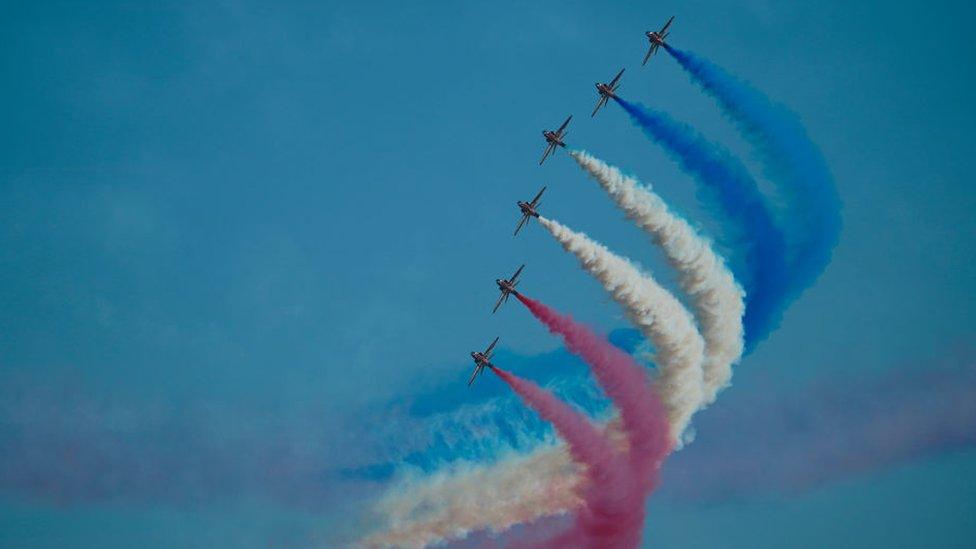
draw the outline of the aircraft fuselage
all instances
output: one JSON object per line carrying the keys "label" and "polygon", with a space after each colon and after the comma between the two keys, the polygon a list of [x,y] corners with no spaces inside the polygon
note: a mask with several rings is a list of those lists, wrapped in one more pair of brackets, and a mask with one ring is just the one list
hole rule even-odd
{"label": "aircraft fuselage", "polygon": [[651,43],[659,45],[663,45],[664,40],[660,34],[656,32],[647,32],[646,35],[649,39]]}
{"label": "aircraft fuselage", "polygon": [[483,353],[479,352],[471,352],[471,355],[476,365],[492,367],[492,366],[488,358]]}
{"label": "aircraft fuselage", "polygon": [[496,283],[500,291],[507,293],[516,293],[515,287],[512,283],[507,280],[500,279],[496,279]]}
{"label": "aircraft fuselage", "polygon": [[533,206],[528,203],[522,201],[518,201],[517,203],[522,213],[526,215],[530,215],[534,217],[539,217],[539,215]]}
{"label": "aircraft fuselage", "polygon": [[597,83],[596,86],[598,92],[601,96],[612,97],[616,97],[615,92],[611,89],[609,85],[604,83]]}
{"label": "aircraft fuselage", "polygon": [[546,130],[547,131],[543,131],[543,134],[548,143],[565,147],[565,143],[561,141],[555,132],[550,131]]}

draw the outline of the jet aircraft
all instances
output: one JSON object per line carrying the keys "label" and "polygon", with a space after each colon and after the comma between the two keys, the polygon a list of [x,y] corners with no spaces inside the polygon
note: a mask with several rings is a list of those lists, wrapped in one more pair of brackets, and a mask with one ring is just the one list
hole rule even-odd
{"label": "jet aircraft", "polygon": [[571,114],[556,131],[544,130],[542,133],[547,142],[547,146],[543,156],[539,164],[541,165],[546,159],[555,149],[558,146],[565,148],[565,142],[562,140],[566,133],[566,129],[572,117]]}
{"label": "jet aircraft", "polygon": [[487,348],[484,352],[472,351],[470,354],[475,364],[475,368],[467,385],[470,386],[478,375],[486,367],[494,369],[495,367],[490,361],[493,351],[493,350],[499,339],[497,336],[492,343]]}
{"label": "jet aircraft", "polygon": [[661,30],[656,32],[652,31],[648,31],[644,34],[648,39],[650,43],[649,50],[642,63],[642,66],[645,65],[652,55],[657,51],[660,46],[664,45],[665,40],[669,33],[668,29],[674,19],[673,15],[662,28]]}
{"label": "jet aircraft", "polygon": [[546,189],[545,185],[534,198],[531,202],[517,201],[517,204],[522,214],[522,217],[513,235],[517,235],[520,230],[530,217],[540,217],[537,209],[540,204],[539,200]]}
{"label": "jet aircraft", "polygon": [[623,69],[608,83],[596,83],[595,85],[600,97],[600,98],[591,116],[592,118],[601,107],[607,103],[610,98],[616,98],[615,90],[620,86],[619,81],[625,69]]}
{"label": "jet aircraft", "polygon": [[515,272],[510,279],[496,279],[495,281],[501,293],[492,311],[493,315],[503,303],[506,302],[510,294],[520,295],[516,289],[518,282],[518,278],[525,265],[523,263]]}

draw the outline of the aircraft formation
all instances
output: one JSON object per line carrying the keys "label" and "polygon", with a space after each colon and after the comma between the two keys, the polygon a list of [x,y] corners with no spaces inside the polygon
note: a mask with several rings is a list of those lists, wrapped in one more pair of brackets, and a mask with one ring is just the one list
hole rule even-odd
{"label": "aircraft formation", "polygon": [[[567,128],[572,119],[570,114],[561,125],[554,131],[546,129],[541,132],[547,144],[539,164],[541,165],[556,151],[557,147],[566,148],[564,138],[568,133]],[[612,98],[616,98],[616,93],[625,69],[621,69],[610,82],[594,84],[600,98],[590,117],[592,117]],[[665,42],[675,16],[671,16],[659,31],[646,31],[645,35],[649,42],[649,48],[642,62],[643,67]],[[495,368],[491,361],[492,353],[500,338],[496,337],[484,352],[472,351],[470,354],[474,362],[474,370],[468,382],[469,387],[485,368]],[[518,278],[526,265],[522,264],[509,279],[495,279],[496,284],[501,293],[492,310],[493,315],[511,294],[520,295],[516,289]],[[538,208],[542,194],[547,190],[545,185],[530,202],[516,201],[521,214],[521,218],[513,235],[517,235],[531,217],[539,218]]]}

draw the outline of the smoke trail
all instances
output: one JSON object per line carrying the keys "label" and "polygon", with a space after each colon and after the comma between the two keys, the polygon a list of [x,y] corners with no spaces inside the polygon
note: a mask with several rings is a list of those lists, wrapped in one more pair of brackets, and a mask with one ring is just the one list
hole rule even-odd
{"label": "smoke trail", "polygon": [[[534,383],[497,368],[492,369],[531,408],[552,425],[567,444],[570,456],[575,464],[584,466],[579,476],[579,467],[558,467],[566,477],[581,477],[571,483],[583,499],[559,497],[559,501],[574,505],[560,508],[559,513],[577,508],[574,526],[558,538],[561,547],[567,540],[587,546],[615,547],[635,547],[639,538],[644,512],[641,484],[630,481],[632,472],[615,449],[610,437],[574,409]],[[466,513],[443,516],[434,521],[418,521],[411,517],[404,517],[404,523],[383,534],[371,536],[362,542],[367,547],[400,546],[422,546],[439,540],[460,537],[472,528],[471,522],[484,512],[477,502],[491,496],[476,485],[465,486],[471,505]],[[522,501],[520,505],[507,508],[508,516],[501,517],[508,526],[538,519],[537,511]],[[550,499],[553,491],[565,487],[565,482],[551,485],[534,486],[543,498]],[[497,494],[500,498],[492,498],[492,507],[504,506],[518,487],[509,484],[510,493]],[[441,489],[434,485],[433,491]]]}
{"label": "smoke trail", "polygon": [[582,233],[575,232],[553,220],[539,216],[539,221],[565,249],[576,256],[586,271],[599,280],[615,301],[623,307],[628,317],[655,346],[660,364],[656,385],[667,410],[673,441],[678,443],[693,414],[702,403],[703,391],[702,367],[704,348],[702,336],[697,332],[691,315],[680,302],[651,277],[644,274],[629,261],[614,254]]}
{"label": "smoke trail", "polygon": [[[617,437],[621,424],[613,422],[606,436],[549,393],[502,370],[496,371],[528,405],[553,424],[569,445],[569,451],[576,462],[588,464],[588,477],[580,479],[561,448],[545,450],[526,460],[529,466],[506,468],[484,476],[488,468],[480,467],[479,472],[451,479],[458,482],[449,487],[437,482],[409,488],[410,498],[388,498],[385,514],[393,518],[394,526],[385,533],[366,539],[366,545],[429,543],[451,537],[458,537],[475,528],[473,522],[499,530],[577,508],[576,519],[572,528],[547,542],[547,546],[562,547],[572,544],[599,547],[636,547],[642,528],[646,495],[656,487],[660,465],[672,446],[667,415],[659,396],[650,388],[645,372],[631,357],[584,326],[532,299],[516,293],[522,303],[553,332],[562,336],[571,352],[579,355],[590,367],[601,386],[620,410],[624,437],[623,456],[616,455],[610,441]],[[457,500],[459,496],[472,499],[475,494],[481,498],[492,497],[491,517],[488,521],[478,507],[465,507],[473,502]],[[440,513],[426,520],[412,515],[418,509],[451,508],[458,512]],[[432,505],[417,503],[425,498],[433,498]],[[572,493],[581,493],[584,501],[571,497]],[[586,425],[580,437],[580,420]]]}
{"label": "smoke trail", "polygon": [[743,300],[742,291],[721,257],[716,254],[709,242],[698,234],[688,222],[670,210],[663,200],[647,186],[643,186],[633,177],[624,176],[618,168],[611,166],[583,151],[571,151],[572,158],[597,181],[621,209],[660,245],[670,263],[679,273],[679,282],[683,290],[691,296],[697,319],[701,325],[705,348],[703,368],[705,405],[715,402],[716,394],[730,382],[733,366],[743,353]]}
{"label": "smoke trail", "polygon": [[785,236],[776,223],[757,184],[743,164],[726,149],[708,140],[688,125],[675,120],[663,112],[617,98],[617,102],[651,140],[661,145],[683,170],[697,181],[699,200],[718,215],[731,233],[733,249],[742,251],[743,259],[735,263],[738,267],[737,277],[745,286],[747,300],[744,319],[746,346],[750,351],[779,326],[784,311],[795,295],[791,294],[786,260],[787,250]]}
{"label": "smoke trail", "polygon": [[[553,425],[566,442],[575,461],[586,466],[583,494],[584,505],[578,510],[574,527],[545,545],[564,548],[568,542],[585,547],[637,547],[644,515],[643,494],[639,483],[631,482],[631,471],[622,463],[609,438],[569,406],[533,383],[496,368],[495,373],[502,379],[532,408]],[[666,429],[660,429],[658,436],[665,438]],[[665,427],[662,413],[660,426]]]}
{"label": "smoke trail", "polygon": [[[384,518],[384,531],[365,538],[360,544],[367,547],[393,545],[421,547],[446,540],[463,538],[470,532],[480,530],[502,532],[518,524],[532,522],[543,517],[563,514],[582,505],[580,494],[583,489],[579,472],[565,446],[561,444],[536,450],[528,455],[514,455],[491,465],[469,464],[453,467],[430,476],[409,479],[387,494],[376,505],[376,513]],[[484,505],[484,501],[492,501],[491,505]]]}
{"label": "smoke trail", "polygon": [[610,473],[602,469],[613,461],[614,450],[608,438],[584,416],[574,410],[568,405],[534,383],[516,376],[499,368],[491,369],[516,392],[525,404],[537,412],[543,419],[552,424],[561,437],[568,443],[571,456],[576,462],[587,466],[591,475],[599,477],[608,476]]}
{"label": "smoke trail", "polygon": [[820,151],[810,139],[798,117],[784,106],[773,103],[763,94],[745,82],[732,76],[713,63],[692,53],[674,48],[666,44],[665,48],[700,87],[717,101],[722,109],[756,150],[767,177],[776,185],[784,200],[788,211],[785,219],[796,233],[788,263],[791,282],[789,288],[792,298],[798,296],[817,279],[829,263],[841,231],[840,202],[832,177]]}
{"label": "smoke trail", "polygon": [[631,463],[640,480],[651,487],[656,479],[655,474],[670,448],[667,418],[659,396],[650,388],[645,371],[628,355],[585,326],[576,322],[569,315],[563,315],[541,303],[521,294],[516,294],[518,298],[538,320],[545,324],[550,331],[560,335],[571,352],[580,356],[590,367],[599,384],[619,409]]}

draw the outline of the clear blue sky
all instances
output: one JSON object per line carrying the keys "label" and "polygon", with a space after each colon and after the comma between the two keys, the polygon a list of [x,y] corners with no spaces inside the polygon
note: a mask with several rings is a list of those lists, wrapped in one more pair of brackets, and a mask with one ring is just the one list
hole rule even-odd
{"label": "clear blue sky", "polygon": [[[882,373],[901,364],[938,359],[976,333],[976,194],[973,190],[976,64],[971,28],[976,12],[970,3],[703,1],[611,4],[545,0],[541,2],[441,3],[228,2],[62,3],[8,7],[0,23],[0,121],[0,395],[8,424],[27,425],[54,440],[71,422],[63,418],[96,407],[118,432],[139,432],[160,409],[226,410],[220,434],[244,432],[316,410],[309,440],[330,436],[336,456],[362,453],[346,430],[364,428],[358,415],[454,382],[463,391],[467,352],[500,334],[505,348],[524,357],[556,349],[556,342],[512,303],[492,318],[493,280],[526,261],[525,290],[606,331],[627,326],[619,311],[537,226],[512,239],[517,201],[548,183],[544,211],[668,277],[658,254],[562,153],[537,167],[543,144],[539,131],[575,114],[568,140],[636,173],[709,232],[716,229],[693,200],[692,183],[612,105],[591,120],[595,83],[627,67],[620,93],[683,118],[748,158],[748,149],[716,109],[665,55],[640,68],[645,45],[642,33],[676,14],[672,42],[707,56],[787,104],[802,117],[835,174],[844,209],[842,241],[823,279],[787,312],[782,328],[740,367],[732,392],[762,376],[786,391],[802,391],[812,381]],[[680,532],[693,531],[687,546],[914,546],[917,539],[947,547],[970,546],[976,537],[976,455],[970,450],[868,474],[778,501],[651,509],[660,547],[681,546]],[[172,501],[164,492],[133,503],[122,496],[64,501],[67,488],[19,484],[8,468],[0,485],[0,543],[13,546],[183,546],[303,544],[332,511],[238,497],[233,501]],[[12,435],[0,431],[8,442],[1,468],[17,461]],[[968,508],[969,519],[947,511]]]}

